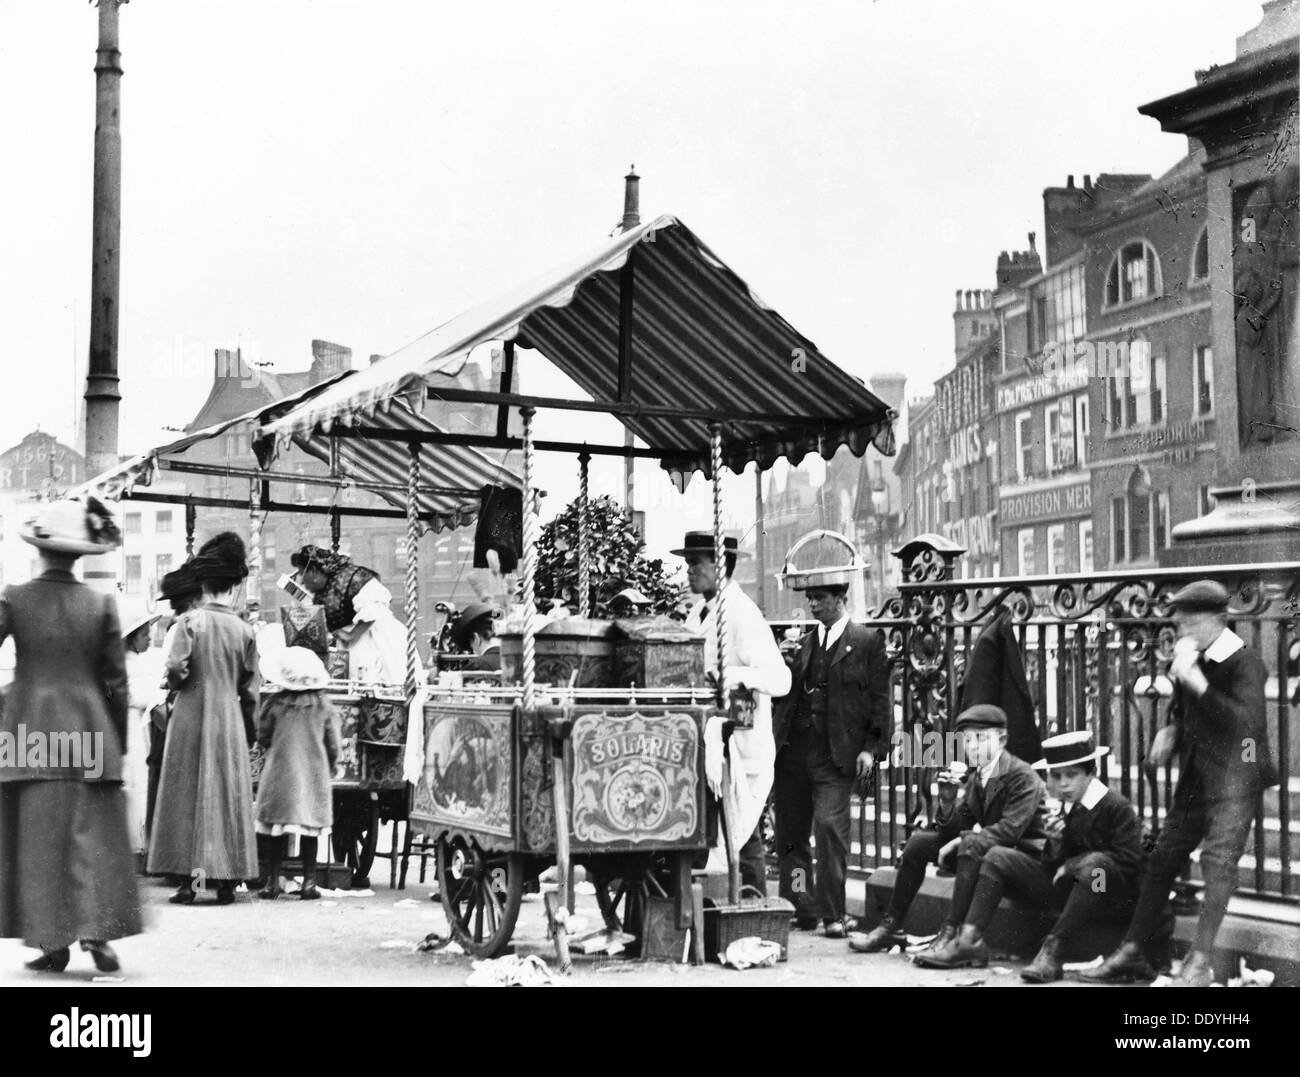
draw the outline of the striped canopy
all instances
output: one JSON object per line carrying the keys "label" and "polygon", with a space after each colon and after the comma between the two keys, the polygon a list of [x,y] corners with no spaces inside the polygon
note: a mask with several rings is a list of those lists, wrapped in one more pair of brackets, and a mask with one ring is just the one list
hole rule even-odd
{"label": "striped canopy", "polygon": [[[598,402],[619,402],[619,348],[621,308],[631,314],[630,382],[619,418],[658,455],[681,488],[696,469],[710,474],[709,423],[723,422],[724,463],[737,472],[753,460],[764,470],[782,456],[796,464],[812,450],[829,460],[844,443],[859,457],[870,444],[886,455],[894,454],[893,411],[857,379],[840,369],[758,297],[677,218],[664,216],[619,233],[595,250],[447,322],[347,380],[332,385],[263,424],[258,452],[266,460],[291,441],[309,442],[340,426],[365,427],[418,422],[418,408],[426,396],[450,387],[474,348],[493,341],[512,341],[543,354]],[[631,257],[632,303],[624,305],[620,283]]]}
{"label": "striped canopy", "polygon": [[[486,484],[521,488],[521,480],[516,473],[470,446],[428,445],[420,449],[418,515],[434,531],[462,526],[476,518],[481,490]],[[150,486],[158,470],[166,470],[169,464],[186,462],[186,451],[236,430],[246,430],[254,436],[266,423],[298,405],[359,377],[360,372],[348,371],[275,402],[205,428],[131,458],[87,482],[71,493],[89,493],[112,501],[131,495],[137,485]],[[342,439],[337,444],[337,474],[399,508],[405,508],[410,455],[405,443]],[[306,435],[294,440],[309,454],[326,463],[330,462],[330,438]],[[408,412],[402,417],[403,428],[436,431],[440,428],[422,416]],[[282,477],[272,481],[293,481]]]}

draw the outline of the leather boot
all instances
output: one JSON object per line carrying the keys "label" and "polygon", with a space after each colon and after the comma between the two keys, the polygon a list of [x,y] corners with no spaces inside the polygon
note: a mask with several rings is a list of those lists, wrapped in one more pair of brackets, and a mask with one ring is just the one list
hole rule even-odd
{"label": "leather boot", "polygon": [[80,940],[80,947],[85,952],[90,953],[96,967],[100,972],[107,973],[120,971],[120,963],[115,953],[106,941],[98,940]]}
{"label": "leather boot", "polygon": [[299,894],[300,900],[318,900],[321,896],[317,888],[316,875],[316,859],[319,839],[303,837],[300,842],[300,853],[303,871],[302,887]]}
{"label": "leather boot", "polygon": [[265,884],[258,892],[259,899],[274,900],[283,892],[280,883],[281,867],[286,841],[285,836],[258,835],[258,839],[263,843],[264,862],[268,868]]}
{"label": "leather boot", "polygon": [[25,963],[26,968],[33,971],[61,973],[66,967],[70,958],[70,952],[68,947],[63,947],[50,950],[43,950],[41,957]]}
{"label": "leather boot", "polygon": [[875,928],[865,935],[854,935],[849,940],[849,947],[856,952],[865,953],[873,953],[886,952],[897,947],[906,947],[907,938],[899,923],[893,916],[886,914]]}
{"label": "leather boot", "polygon": [[988,949],[982,938],[982,929],[970,924],[964,924],[953,938],[936,950],[927,950],[915,956],[915,963],[921,967],[945,969],[972,967],[981,968],[988,966]]}
{"label": "leather boot", "polygon": [[1176,977],[1174,976],[1169,986],[1186,987],[1209,987],[1214,981],[1214,970],[1210,956],[1202,951],[1189,951]]}
{"label": "leather boot", "polygon": [[1061,957],[1062,941],[1058,936],[1048,935],[1044,940],[1038,953],[1030,965],[1023,969],[1020,974],[1023,980],[1033,983],[1047,983],[1059,980],[1063,977],[1063,963]]}
{"label": "leather boot", "polygon": [[1098,968],[1086,970],[1079,973],[1079,978],[1084,981],[1098,983],[1129,983],[1136,980],[1147,981],[1155,979],[1155,972],[1147,961],[1142,946],[1133,941],[1125,940]]}
{"label": "leather boot", "polygon": [[958,925],[944,923],[931,941],[922,948],[921,953],[930,953],[941,949],[954,939],[958,932]]}

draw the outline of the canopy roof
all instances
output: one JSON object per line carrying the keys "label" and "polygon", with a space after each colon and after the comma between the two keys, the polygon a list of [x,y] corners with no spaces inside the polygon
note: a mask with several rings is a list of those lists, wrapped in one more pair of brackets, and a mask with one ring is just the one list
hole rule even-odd
{"label": "canopy roof", "polygon": [[[113,500],[133,496],[136,486],[150,486],[157,470],[193,471],[202,466],[209,473],[222,471],[185,458],[187,451],[241,427],[254,434],[264,425],[290,409],[358,378],[359,372],[347,371],[282,399],[205,428],[131,458],[83,484],[77,491]],[[477,516],[481,487],[492,484],[517,488],[522,485],[518,474],[473,448],[453,445],[426,446],[420,454],[419,515],[434,531],[462,526]],[[337,476],[373,493],[397,508],[404,511],[409,468],[408,446],[395,441],[367,442],[349,440],[337,442]],[[330,438],[304,437],[294,439],[307,453],[326,463],[331,462]],[[404,415],[404,428],[432,432],[442,431],[422,415]],[[297,476],[268,472],[265,477],[272,482],[294,482]],[[227,473],[256,478],[260,472],[231,466]],[[348,510],[348,514],[365,514],[364,510]]]}
{"label": "canopy roof", "polygon": [[[332,385],[263,425],[258,454],[266,461],[291,440],[310,443],[326,432],[352,427],[360,437],[377,426],[419,425],[418,407],[426,395],[491,403],[494,395],[457,392],[452,383],[474,348],[492,341],[510,341],[542,353],[595,400],[645,442],[682,487],[696,469],[709,473],[709,423],[722,422],[725,464],[739,472],[752,460],[765,470],[783,455],[796,464],[811,450],[829,460],[843,443],[858,457],[871,445],[892,456],[894,412],[855,378],[841,370],[757,296],[678,219],[666,216],[619,233],[595,250],[442,325],[347,380]],[[530,402],[517,396],[500,402]]]}

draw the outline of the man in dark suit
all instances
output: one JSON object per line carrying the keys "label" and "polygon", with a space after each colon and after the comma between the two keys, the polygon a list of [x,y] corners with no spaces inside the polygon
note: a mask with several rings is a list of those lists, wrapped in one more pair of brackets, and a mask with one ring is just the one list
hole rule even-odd
{"label": "man in dark suit", "polygon": [[[804,635],[792,664],[792,690],[777,703],[773,725],[776,750],[774,799],[781,896],[795,904],[795,926],[811,931],[820,917],[827,937],[844,938],[848,931],[845,913],[845,877],[851,838],[851,796],[855,782],[865,777],[888,748],[891,722],[888,672],[882,633],[851,623],[847,611],[847,571],[821,571],[803,585],[811,612],[820,625]],[[814,883],[810,832],[817,850]]]}
{"label": "man in dark suit", "polygon": [[943,954],[944,967],[986,966],[988,954],[981,939],[967,932],[960,940],[957,933],[971,907],[982,859],[992,848],[1005,847],[1040,855],[1046,838],[1043,802],[1044,785],[1029,764],[1005,751],[1007,715],[996,705],[979,704],[960,713],[954,727],[962,735],[968,767],[963,800],[939,828],[914,831],[904,849],[889,906],[879,925],[870,933],[849,938],[852,950],[871,954],[907,945],[903,924],[911,904],[923,883],[927,864],[956,855],[956,870],[951,902],[944,925],[926,953],[916,957],[919,965],[927,955]]}
{"label": "man in dark suit", "polygon": [[1250,831],[1260,793],[1279,782],[1267,736],[1265,697],[1266,670],[1263,663],[1227,625],[1228,591],[1216,582],[1202,579],[1184,587],[1170,599],[1178,638],[1169,672],[1176,682],[1170,721],[1153,739],[1147,760],[1164,767],[1177,751],[1179,778],[1171,808],[1146,867],[1134,915],[1121,946],[1098,968],[1082,975],[1093,982],[1121,982],[1153,978],[1146,951],[1158,932],[1165,902],[1187,856],[1199,846],[1204,888],[1202,906],[1193,946],[1173,983],[1180,986],[1208,986],[1213,980],[1212,956],[1215,940],[1236,882],[1237,867]]}

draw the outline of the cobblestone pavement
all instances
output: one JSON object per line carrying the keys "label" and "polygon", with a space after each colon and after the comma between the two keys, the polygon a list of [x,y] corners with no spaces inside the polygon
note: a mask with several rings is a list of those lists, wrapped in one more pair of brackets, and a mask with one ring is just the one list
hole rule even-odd
{"label": "cobblestone pavement", "polygon": [[[216,907],[208,898],[189,908],[168,905],[169,888],[142,879],[141,893],[147,905],[147,933],[114,943],[124,968],[117,978],[98,977],[88,956],[75,949],[69,969],[60,975],[30,973],[21,964],[36,955],[13,940],[0,940],[0,984],[29,986],[190,985],[454,986],[464,984],[472,970],[470,957],[416,952],[415,945],[431,932],[447,935],[446,920],[428,885],[409,883],[405,891],[389,890],[377,871],[374,897],[337,897],[306,904],[291,895],[269,903],[241,891],[234,906]],[[843,941],[832,941],[813,933],[792,932],[790,959],[774,968],[737,971],[715,965],[698,968],[598,956],[576,956],[573,973],[562,982],[575,986],[635,985],[640,986],[954,986],[978,983],[984,986],[1022,986],[1014,961],[981,970],[936,972],[919,969],[899,955],[855,955]],[[553,966],[553,951],[546,939],[542,897],[529,894],[522,905],[513,941],[518,955],[536,953]],[[593,896],[580,892],[577,910],[593,928],[601,921]]]}

